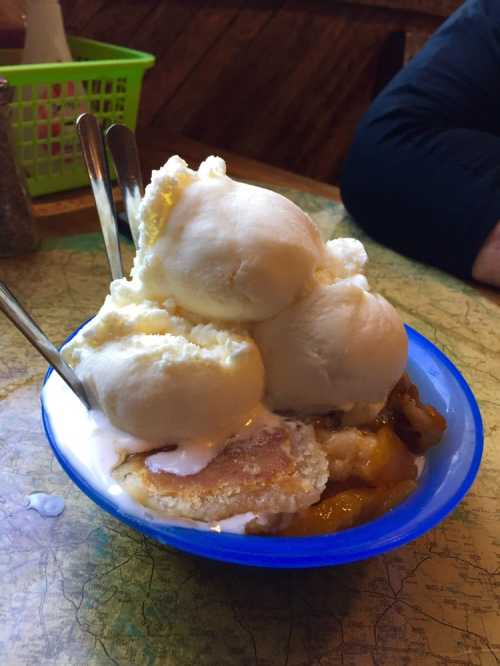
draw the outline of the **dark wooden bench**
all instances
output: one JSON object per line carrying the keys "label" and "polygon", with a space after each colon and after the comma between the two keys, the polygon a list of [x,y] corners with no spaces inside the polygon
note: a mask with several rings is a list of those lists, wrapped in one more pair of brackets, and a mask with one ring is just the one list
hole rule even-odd
{"label": "dark wooden bench", "polygon": [[447,15],[460,4],[459,0],[324,0],[252,1],[224,0],[209,2],[192,0],[62,0],[68,32],[126,45],[155,53],[158,65],[146,75],[141,106],[140,125],[164,127],[192,138],[319,179],[336,182],[356,124],[376,93],[421,45]]}

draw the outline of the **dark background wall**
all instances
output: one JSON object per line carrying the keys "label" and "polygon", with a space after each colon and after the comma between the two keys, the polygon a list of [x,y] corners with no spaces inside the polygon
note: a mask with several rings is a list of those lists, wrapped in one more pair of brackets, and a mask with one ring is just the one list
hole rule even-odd
{"label": "dark background wall", "polygon": [[447,15],[460,4],[460,0],[225,0],[208,2],[200,0],[61,0],[68,32],[125,45],[155,53],[158,65],[145,76],[139,125],[165,127],[193,138],[320,179],[335,182],[358,120],[377,91],[421,45]]}

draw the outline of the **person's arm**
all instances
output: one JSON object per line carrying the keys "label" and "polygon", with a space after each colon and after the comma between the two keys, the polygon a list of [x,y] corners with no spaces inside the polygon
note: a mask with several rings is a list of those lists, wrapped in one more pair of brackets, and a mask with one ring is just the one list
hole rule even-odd
{"label": "person's arm", "polygon": [[[443,24],[422,50],[393,80],[376,99],[359,126],[341,176],[341,190],[344,203],[357,222],[374,238],[410,256],[433,264],[463,277],[471,277],[500,285],[500,227],[495,228],[500,218],[500,0],[466,0],[463,6]],[[495,269],[495,252],[499,253],[499,266]]]}
{"label": "person's arm", "polygon": [[475,280],[489,284],[500,288],[500,222],[498,222],[486,240],[474,262],[472,269],[472,276]]}

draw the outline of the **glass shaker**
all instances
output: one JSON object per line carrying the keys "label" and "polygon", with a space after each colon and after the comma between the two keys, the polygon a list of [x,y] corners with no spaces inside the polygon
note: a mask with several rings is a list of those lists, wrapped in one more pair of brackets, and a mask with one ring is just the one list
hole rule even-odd
{"label": "glass shaker", "polygon": [[37,247],[38,239],[31,209],[31,203],[27,190],[24,174],[16,161],[15,150],[10,120],[10,103],[13,98],[14,89],[8,84],[6,79],[0,77],[0,257],[14,256],[32,251]]}

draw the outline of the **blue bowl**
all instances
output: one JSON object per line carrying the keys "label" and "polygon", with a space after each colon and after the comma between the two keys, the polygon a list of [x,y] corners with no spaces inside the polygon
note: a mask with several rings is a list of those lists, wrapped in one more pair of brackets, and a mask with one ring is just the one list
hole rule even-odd
{"label": "blue bowl", "polygon": [[[193,554],[217,560],[251,566],[274,568],[301,568],[337,565],[364,559],[386,552],[414,540],[435,526],[449,514],[465,495],[475,478],[480,464],[483,447],[483,432],[481,416],[474,395],[459,371],[443,353],[418,332],[407,326],[409,341],[409,374],[419,388],[423,401],[433,404],[447,419],[448,427],[443,441],[426,455],[427,461],[417,489],[405,502],[383,516],[367,524],[334,534],[311,537],[261,537],[202,531],[190,528],[164,525],[139,518],[118,508],[112,500],[92,487],[61,452],[42,400],[42,417],[46,434],[55,455],[62,467],[75,484],[95,503],[121,521],[159,542]],[[45,378],[45,383],[50,374],[50,369]]]}

